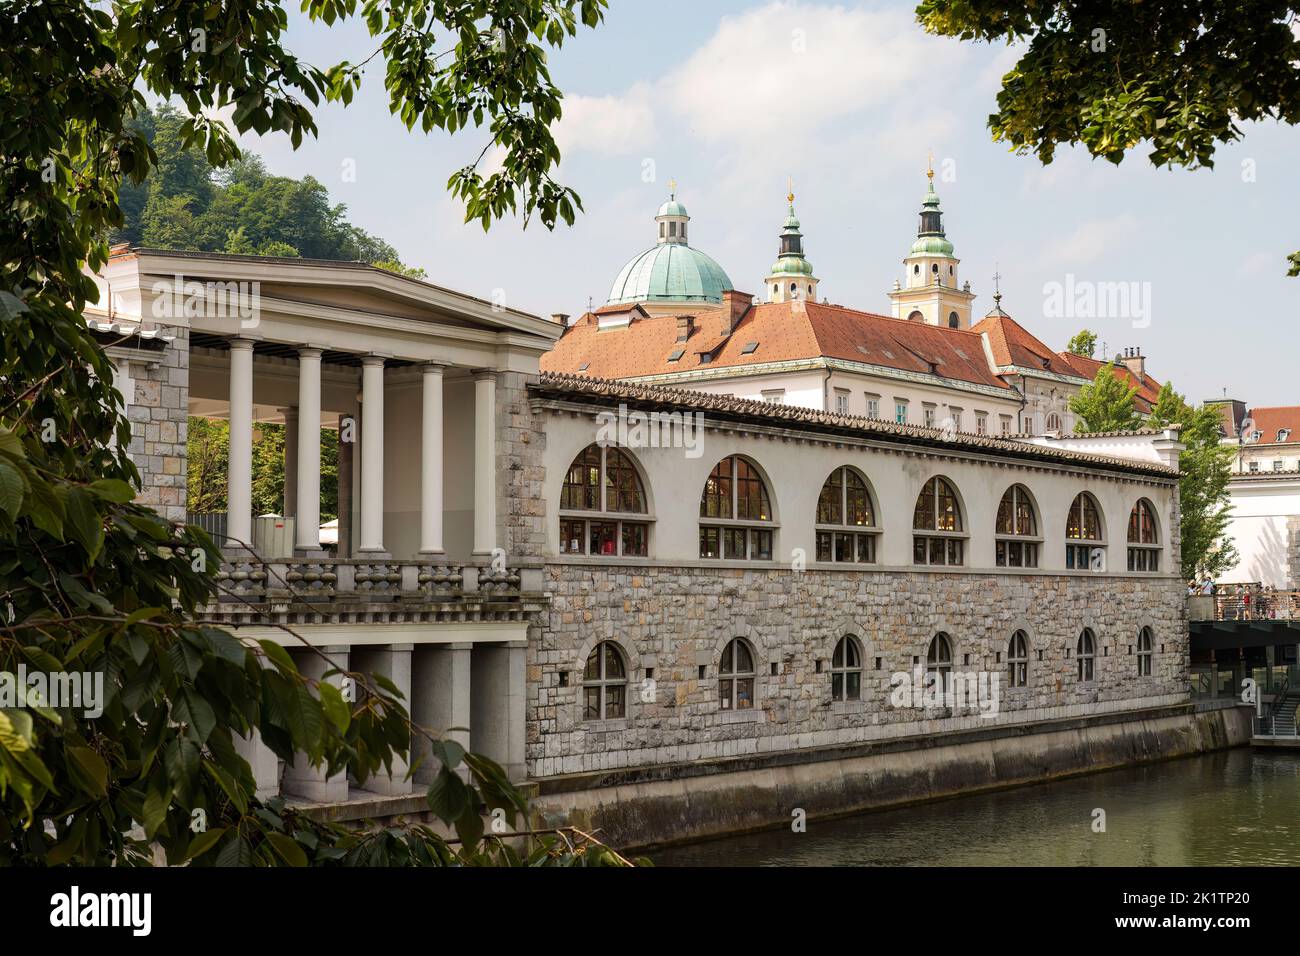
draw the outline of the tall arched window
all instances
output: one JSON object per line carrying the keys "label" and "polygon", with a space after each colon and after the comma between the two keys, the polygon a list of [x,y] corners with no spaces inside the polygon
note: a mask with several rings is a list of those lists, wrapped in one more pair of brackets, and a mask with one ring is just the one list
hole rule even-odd
{"label": "tall arched window", "polygon": [[861,699],[862,663],[862,654],[860,646],[854,636],[846,635],[839,640],[834,651],[831,670],[832,680],[832,699],[836,701],[857,700]]}
{"label": "tall arched window", "polygon": [[584,704],[584,719],[593,720],[620,718],[626,716],[626,690],[627,682],[626,669],[621,652],[615,644],[607,641],[597,644],[587,659],[583,680]]}
{"label": "tall arched window", "polygon": [[818,501],[816,523],[816,560],[826,562],[857,562],[870,563],[875,561],[875,539],[877,531],[873,503],[866,483],[860,474],[852,468],[845,466],[835,469],[823,485]]}
{"label": "tall arched window", "polygon": [[1027,687],[1027,675],[1029,658],[1028,645],[1028,638],[1024,630],[1016,630],[1011,637],[1008,646],[1007,660],[1011,687]]}
{"label": "tall arched window", "polygon": [[708,477],[700,502],[699,554],[701,558],[721,558],[745,560],[771,560],[773,553],[773,531],[755,523],[773,521],[768,492],[755,466],[740,456],[730,456],[717,464]]}
{"label": "tall arched window", "polygon": [[1094,679],[1095,647],[1095,639],[1093,633],[1090,629],[1085,628],[1082,632],[1076,646],[1077,673],[1079,682],[1090,682]]}
{"label": "tall arched window", "polygon": [[960,319],[958,313],[955,312],[951,312],[948,318],[948,324],[950,329],[958,329],[960,326]]}
{"label": "tall arched window", "polygon": [[928,649],[926,663],[926,688],[934,687],[946,696],[951,686],[953,655],[951,641],[945,633],[939,633],[931,641]]}
{"label": "tall arched window", "polygon": [[739,710],[750,709],[754,706],[756,673],[752,649],[745,640],[738,638],[730,641],[724,649],[720,665],[719,696],[722,710]]}
{"label": "tall arched window", "polygon": [[1045,431],[1049,433],[1059,433],[1062,429],[1062,423],[1060,415],[1055,412],[1051,412],[1046,416]]}
{"label": "tall arched window", "polygon": [[1139,632],[1137,646],[1137,670],[1138,676],[1150,676],[1152,672],[1152,664],[1153,656],[1152,652],[1153,636],[1151,627],[1143,626]]}
{"label": "tall arched window", "polygon": [[[1104,544],[1100,509],[1091,494],[1082,491],[1074,500],[1068,513],[1066,535],[1066,568],[1076,570],[1104,570]],[[1098,556],[1095,566],[1093,559],[1094,551]]]}
{"label": "tall arched window", "polygon": [[629,520],[628,516],[645,515],[647,511],[646,498],[640,477],[630,458],[617,447],[592,444],[578,454],[566,474],[560,500],[560,553],[565,554],[644,556],[648,554],[648,523],[643,520]]}
{"label": "tall arched window", "polygon": [[918,310],[914,310],[908,315],[907,320],[910,322],[924,322],[924,314]]}
{"label": "tall arched window", "polygon": [[1035,512],[1029,493],[1021,484],[1011,486],[1004,494],[998,508],[995,532],[995,558],[997,566],[1036,568],[1038,564],[1038,532]]}
{"label": "tall arched window", "polygon": [[963,525],[960,506],[955,490],[945,478],[935,477],[927,481],[918,499],[914,514],[914,565],[961,565],[963,561]]}
{"label": "tall arched window", "polygon": [[1159,570],[1159,545],[1154,510],[1148,499],[1139,499],[1134,505],[1129,518],[1127,538],[1128,544],[1127,555],[1128,571],[1154,572]]}

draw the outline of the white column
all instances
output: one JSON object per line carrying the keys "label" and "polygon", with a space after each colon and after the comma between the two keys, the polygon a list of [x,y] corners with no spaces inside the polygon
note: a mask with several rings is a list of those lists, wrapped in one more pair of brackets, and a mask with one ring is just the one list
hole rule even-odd
{"label": "white column", "polygon": [[477,555],[488,555],[497,546],[496,533],[496,462],[495,447],[496,428],[495,371],[483,370],[475,373],[474,544],[473,552]]}
{"label": "white column", "polygon": [[299,349],[299,388],[297,430],[298,445],[297,458],[295,549],[312,552],[320,551],[320,495],[321,349],[305,347]]}
{"label": "white column", "polygon": [[[355,647],[351,650],[350,669],[365,675],[379,675],[392,682],[401,692],[403,705],[407,707],[409,714],[413,699],[412,684],[412,659],[414,644],[400,644],[360,647]],[[410,763],[394,754],[390,774],[381,769],[361,786],[368,791],[388,795],[410,794],[413,789],[412,780],[406,777]],[[408,749],[408,755],[413,756],[413,752]]]}
{"label": "white column", "polygon": [[363,552],[383,552],[383,526],[384,444],[383,440],[384,418],[384,358],[376,356],[365,356],[363,360],[362,390],[363,396],[361,431],[362,458],[361,467],[361,520],[359,550]]}
{"label": "white column", "polygon": [[[453,643],[444,645],[423,645],[416,648],[412,662],[412,683],[409,710],[414,723],[448,739],[456,741],[466,750],[470,750],[472,721],[471,704],[471,643]],[[417,783],[430,784],[441,769],[427,739],[418,735],[412,742],[412,760],[421,759],[413,777]],[[464,776],[466,768],[462,766],[459,770]]]}
{"label": "white column", "polygon": [[230,345],[229,432],[227,515],[227,535],[231,546],[251,547],[252,535],[251,514],[252,466],[253,374],[253,341],[246,339],[232,339]]}
{"label": "white column", "polygon": [[298,471],[297,467],[298,447],[298,411],[296,405],[282,409],[285,427],[284,440],[284,461],[283,516],[294,517],[297,513],[297,481]]}
{"label": "white column", "polygon": [[474,645],[471,656],[471,750],[491,758],[503,767],[511,781],[519,781],[525,778],[525,712],[526,644],[522,642],[499,643],[479,643]]}
{"label": "white column", "polygon": [[[348,799],[348,780],[346,770],[327,778],[325,766],[314,767],[309,764],[304,753],[296,751],[293,762],[284,767],[283,788],[285,793],[303,798],[313,802],[336,803]],[[320,649],[325,657],[310,651],[290,651],[302,675],[317,681],[326,680],[325,673],[330,669],[346,670],[350,668],[349,648],[345,646],[325,646]],[[342,686],[342,675],[336,674],[327,679],[336,686]]]}
{"label": "white column", "polygon": [[443,366],[428,363],[423,370],[421,494],[421,554],[443,554],[443,411],[444,407],[443,384]]}

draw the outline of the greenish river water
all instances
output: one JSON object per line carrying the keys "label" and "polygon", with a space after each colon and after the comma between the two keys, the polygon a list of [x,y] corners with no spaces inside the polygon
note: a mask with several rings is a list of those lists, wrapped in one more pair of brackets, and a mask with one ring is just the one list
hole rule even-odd
{"label": "greenish river water", "polygon": [[[796,834],[788,828],[661,850],[648,855],[659,866],[1123,866],[1300,865],[1300,753],[1258,753],[1241,749],[1090,775],[1067,780],[826,821],[808,821],[806,832]],[[1094,810],[1105,810],[1105,832],[1094,832]]]}

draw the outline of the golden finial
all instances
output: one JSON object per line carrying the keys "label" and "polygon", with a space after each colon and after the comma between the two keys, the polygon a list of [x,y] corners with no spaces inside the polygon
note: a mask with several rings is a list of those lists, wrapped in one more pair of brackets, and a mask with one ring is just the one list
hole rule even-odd
{"label": "golden finial", "polygon": [[788,177],[788,193],[787,198],[789,203],[793,205],[794,197],[792,179],[791,177]]}
{"label": "golden finial", "polygon": [[934,177],[933,158],[933,154],[932,150],[928,152],[928,158],[927,177],[932,182]]}
{"label": "golden finial", "polygon": [[670,198],[675,198],[675,191],[677,184],[675,179],[670,178],[668,183],[670,190]]}

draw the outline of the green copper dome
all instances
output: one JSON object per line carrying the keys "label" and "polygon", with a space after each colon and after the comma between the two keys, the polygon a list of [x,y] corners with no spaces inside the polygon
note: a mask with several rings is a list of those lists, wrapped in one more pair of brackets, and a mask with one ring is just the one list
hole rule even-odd
{"label": "green copper dome", "polygon": [[668,216],[687,217],[688,215],[687,211],[683,204],[674,199],[670,199],[661,205],[656,215],[658,217]]}
{"label": "green copper dome", "polygon": [[911,255],[931,255],[952,256],[954,249],[953,243],[942,236],[921,236],[911,246]]}
{"label": "green copper dome", "polygon": [[639,302],[678,302],[701,301],[721,303],[723,291],[734,287],[722,268],[708,255],[681,243],[661,243],[641,253],[625,265],[611,287],[608,304]]}
{"label": "green copper dome", "polygon": [[788,216],[783,225],[780,241],[779,257],[772,267],[769,274],[775,276],[813,276],[813,266],[804,256],[804,252],[800,224],[793,207],[794,196],[792,192],[788,198],[789,202]]}
{"label": "green copper dome", "polygon": [[931,169],[927,193],[923,199],[917,238],[911,248],[911,255],[930,255],[953,256],[954,245],[946,238],[942,223],[942,214],[940,208],[940,201],[933,184],[933,172]]}

